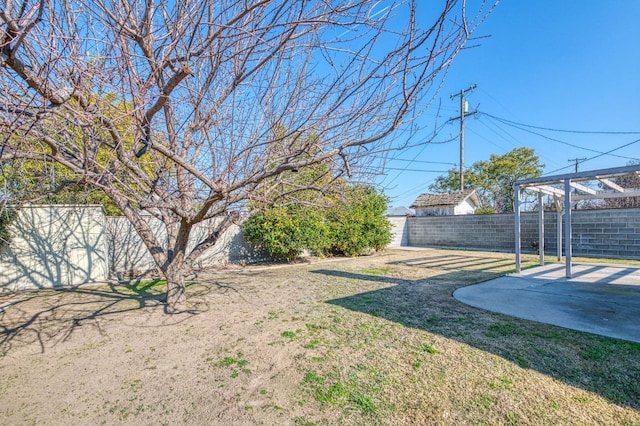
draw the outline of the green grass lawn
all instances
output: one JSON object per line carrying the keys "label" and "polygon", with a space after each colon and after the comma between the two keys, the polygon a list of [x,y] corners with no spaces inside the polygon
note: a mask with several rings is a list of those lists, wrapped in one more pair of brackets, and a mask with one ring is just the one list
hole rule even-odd
{"label": "green grass lawn", "polygon": [[[324,407],[339,408],[342,412],[341,422],[351,418],[354,423],[461,424],[640,424],[640,344],[597,336],[491,313],[462,304],[451,297],[452,291],[463,285],[483,281],[513,271],[513,261],[508,255],[449,252],[441,252],[436,258],[417,258],[396,262],[387,262],[386,266],[321,271],[337,294],[326,305],[318,308],[323,312],[304,341],[324,349],[317,363],[311,362],[304,372],[304,384],[310,396]],[[525,256],[523,267],[536,267],[537,256]]]}

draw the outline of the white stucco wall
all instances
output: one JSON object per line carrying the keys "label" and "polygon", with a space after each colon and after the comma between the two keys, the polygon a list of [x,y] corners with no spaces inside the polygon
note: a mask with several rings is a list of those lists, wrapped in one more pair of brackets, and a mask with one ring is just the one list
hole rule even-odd
{"label": "white stucco wall", "polygon": [[107,244],[104,234],[104,225],[105,217],[101,206],[38,205],[38,206],[22,206],[10,228],[11,244],[0,249],[0,289],[15,290],[23,290],[66,286],[92,282],[106,281],[108,274],[108,257]]}
{"label": "white stucco wall", "polygon": [[[113,276],[116,272],[122,272],[137,271],[144,272],[156,269],[157,267],[153,258],[129,221],[124,217],[108,217],[106,220],[106,226],[105,233],[108,244],[110,263],[110,270]],[[154,234],[164,243],[166,240],[166,231],[164,225],[158,220],[148,215],[147,220]]]}
{"label": "white stucco wall", "polygon": [[[157,265],[146,247],[128,220],[123,217],[107,217],[106,222],[106,238],[108,242],[111,272],[130,272],[141,273],[157,269]],[[232,225],[221,236],[217,243],[197,258],[193,265],[197,268],[205,268],[230,263],[249,262],[263,259],[264,255],[256,252],[244,240],[240,226]],[[192,231],[188,251],[207,236],[212,227],[221,219],[212,219],[197,225]],[[147,219],[155,235],[164,243],[167,239],[166,230],[163,223],[149,215]]]}
{"label": "white stucco wall", "polygon": [[[0,288],[13,291],[69,286],[92,282],[103,282],[114,277],[116,272],[133,272],[137,274],[158,269],[153,258],[127,219],[123,217],[105,217],[102,206],[39,205],[22,207],[10,228],[11,244],[0,249]],[[248,262],[265,259],[265,255],[255,251],[244,241],[240,226],[232,225],[221,237],[217,244],[203,253],[195,262],[195,268],[205,268],[232,262]],[[202,240],[216,223],[215,219],[200,224],[191,232],[190,249]],[[166,229],[160,221],[149,215],[148,220],[153,231],[164,245],[166,239]]]}

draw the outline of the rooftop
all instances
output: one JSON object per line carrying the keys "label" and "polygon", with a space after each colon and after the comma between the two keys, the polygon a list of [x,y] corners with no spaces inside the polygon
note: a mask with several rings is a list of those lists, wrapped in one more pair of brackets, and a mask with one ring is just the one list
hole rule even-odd
{"label": "rooftop", "polygon": [[479,204],[477,197],[476,191],[472,189],[473,190],[455,191],[457,192],[429,194],[427,193],[419,195],[418,197],[410,207],[413,208],[431,207],[440,206],[455,206],[466,200],[467,198],[471,197],[473,202],[477,205]]}

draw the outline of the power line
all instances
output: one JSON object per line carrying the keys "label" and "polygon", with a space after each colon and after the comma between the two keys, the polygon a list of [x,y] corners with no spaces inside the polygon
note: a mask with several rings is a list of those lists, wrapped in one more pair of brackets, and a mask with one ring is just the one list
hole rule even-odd
{"label": "power line", "polygon": [[615,135],[640,135],[640,131],[593,131],[573,130],[550,128],[526,124],[513,121],[486,113],[483,112],[482,114],[502,122],[516,126],[526,127],[541,130],[551,131],[558,132],[566,133],[585,134],[592,134]]}
{"label": "power line", "polygon": [[434,164],[445,165],[451,165],[455,167],[456,163],[446,162],[440,162],[421,160],[410,159],[396,158],[389,158],[388,161],[401,161],[408,162],[413,163],[411,162],[418,163]]}
{"label": "power line", "polygon": [[[582,163],[596,159],[605,155],[611,155],[612,152],[625,148],[629,146],[637,143],[640,142],[640,138],[635,140],[617,147],[613,149],[606,152],[601,153],[598,155],[588,158],[581,162],[584,162]],[[570,166],[566,166],[549,172],[544,175],[545,176],[553,175],[555,173],[566,169],[572,167]],[[631,159],[634,160],[638,160],[636,159]]]}
{"label": "power line", "polygon": [[479,86],[479,90],[489,97],[492,100],[506,112],[510,114],[513,117],[517,117],[515,118],[520,119],[510,108],[505,105],[498,99],[490,94],[485,88]]}
{"label": "power line", "polygon": [[389,167],[385,167],[385,170],[403,171],[414,172],[419,172],[440,173],[446,173],[449,171],[447,170],[434,170],[418,169],[398,168]]}
{"label": "power line", "polygon": [[586,158],[576,158],[567,160],[569,162],[575,162],[575,173],[578,173],[578,169],[580,161],[581,162],[583,162],[589,160]]}
{"label": "power line", "polygon": [[[499,148],[504,151],[508,151],[508,149],[503,146],[500,145],[494,141],[484,136],[480,133],[476,131],[472,128],[467,128],[467,130],[474,134],[481,139],[482,139],[488,143],[493,145],[498,148]],[[492,130],[488,128],[487,126],[488,130]]]}
{"label": "power line", "polygon": [[[433,140],[439,133],[448,123],[446,122],[441,124],[438,128],[434,129],[433,136],[431,136],[429,140],[427,140],[422,143],[416,146],[423,145],[419,151],[415,156],[417,158],[422,154],[428,145],[433,144]],[[388,188],[401,174],[399,173],[389,181],[386,185]],[[396,169],[402,171],[410,171],[406,168],[413,162],[411,160],[404,169]],[[384,181],[380,183],[384,185]]]}
{"label": "power line", "polygon": [[[520,145],[513,142],[518,140],[515,137],[502,127],[496,122],[485,120],[479,120],[479,123],[497,136],[511,145],[516,148]],[[490,127],[489,124],[490,124],[495,127]],[[502,132],[503,134],[499,133]]]}
{"label": "power line", "polygon": [[403,197],[409,194],[410,193],[412,193],[422,187],[426,185],[427,184],[429,184],[434,181],[432,180],[424,183],[422,183],[403,192],[395,196],[394,198],[398,198]]}
{"label": "power line", "polygon": [[[487,116],[500,131],[505,133],[508,137],[500,134],[494,129],[487,126],[487,122],[481,122],[485,127],[510,144],[515,145],[509,138],[516,142],[517,138],[499,125],[500,123],[540,137],[556,143],[594,153],[590,158],[578,158],[569,161],[575,161],[576,168],[579,162],[587,162],[606,155],[629,160],[638,160],[638,158],[630,157],[614,154],[618,150],[640,142],[640,139],[629,142],[605,152],[585,147],[542,134],[539,131],[589,135],[640,135],[640,131],[594,131],[562,129],[533,125],[511,120],[487,113],[474,111],[474,113]],[[406,166],[397,168],[385,167],[386,170],[405,172],[445,173],[449,170],[437,170],[409,169],[411,163],[455,165],[455,163],[399,158],[389,158],[388,161],[398,161],[407,162]],[[447,123],[460,119],[462,125],[465,116],[470,115],[466,110],[466,105],[463,100],[465,92],[472,90],[476,87],[472,86],[451,97],[461,96],[460,112],[464,117],[448,120],[437,128],[429,139],[433,139]],[[438,143],[432,140],[428,140],[415,145],[423,145],[415,157],[418,158],[428,145]],[[574,167],[573,163],[572,165],[559,168],[544,174],[549,175]],[[402,173],[398,173],[387,183],[387,187],[393,183]],[[463,130],[461,126],[461,157],[463,153]],[[401,196],[415,189],[411,189],[404,192]],[[442,108],[442,110],[449,110],[449,108]]]}
{"label": "power line", "polygon": [[[578,149],[596,153],[597,154],[608,154],[597,150],[570,143],[562,140],[550,137],[526,128],[522,127],[518,124],[509,120],[499,118],[487,113],[481,112],[479,113],[481,114],[510,126],[518,129],[538,136],[548,140],[572,147]],[[628,160],[636,160],[636,158],[628,157],[614,154],[610,154],[609,150],[609,155],[616,157]],[[622,135],[625,134],[637,134],[632,132],[633,133],[618,133]],[[526,127],[534,127],[532,126],[523,126]]]}
{"label": "power line", "polygon": [[[495,120],[488,119],[490,120],[480,120],[479,122],[486,128],[516,148],[523,145],[519,141],[518,145],[514,142],[518,142],[518,138],[517,138],[503,127],[503,124]],[[558,165],[558,164],[555,160],[550,158],[543,154],[537,154],[544,160],[546,164],[552,163]],[[482,138],[486,140],[487,142],[495,144],[488,139],[478,134]],[[497,130],[505,134],[506,135],[501,134]],[[507,135],[508,138],[504,136]]]}
{"label": "power line", "polygon": [[[599,155],[592,157],[585,161],[587,161],[592,160],[596,158],[598,158],[605,155],[611,155],[611,153],[620,149],[622,149],[634,144],[640,142],[640,139],[638,139],[620,146],[606,152],[600,153]],[[628,159],[637,161],[639,159],[637,158],[630,158]]]}

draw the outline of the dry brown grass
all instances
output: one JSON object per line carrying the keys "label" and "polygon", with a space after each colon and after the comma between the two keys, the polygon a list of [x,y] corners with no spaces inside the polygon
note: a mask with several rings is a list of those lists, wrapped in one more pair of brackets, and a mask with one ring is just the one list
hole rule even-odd
{"label": "dry brown grass", "polygon": [[[493,253],[428,250],[408,252],[392,251],[371,257],[314,263],[284,268],[251,269],[207,274],[190,287],[191,311],[166,315],[157,299],[158,288],[148,283],[134,287],[99,287],[3,296],[0,305],[10,299],[17,302],[1,312],[0,415],[1,424],[391,424],[616,424],[640,424],[640,345],[490,313],[458,303],[451,295],[455,288],[501,275],[513,269],[513,255]],[[536,258],[525,257],[525,266],[532,265]]]}

